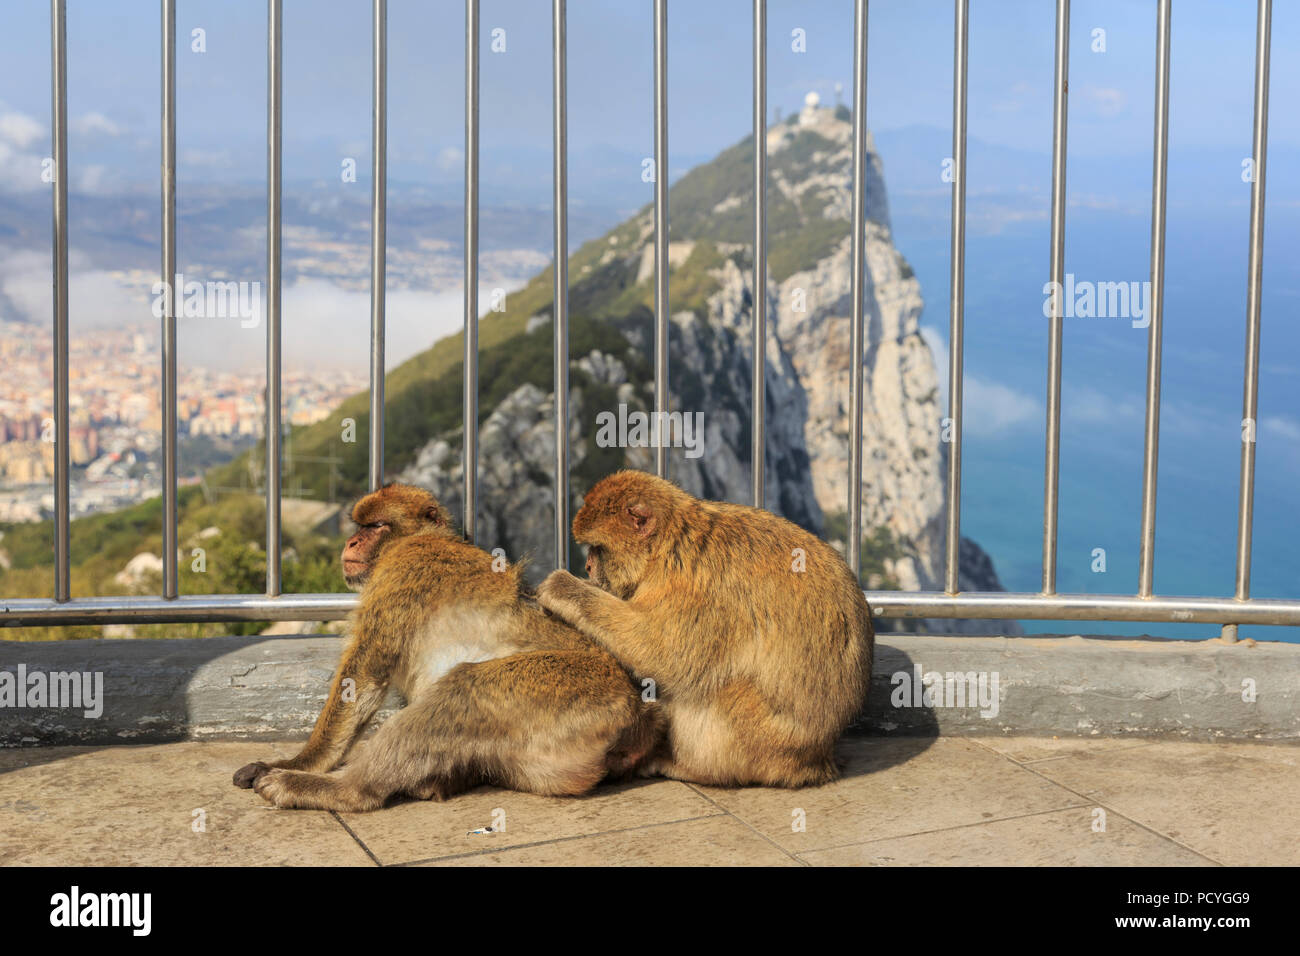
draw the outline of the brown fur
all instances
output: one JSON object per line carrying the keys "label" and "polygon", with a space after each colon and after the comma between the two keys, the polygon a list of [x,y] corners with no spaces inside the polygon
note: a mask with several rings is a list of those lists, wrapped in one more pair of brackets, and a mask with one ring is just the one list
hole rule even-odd
{"label": "brown fur", "polygon": [[[837,737],[861,708],[869,684],[874,638],[869,607],[849,567],[829,545],[786,520],[757,508],[699,500],[667,481],[641,472],[621,471],[593,486],[573,522],[574,538],[588,546],[588,575],[599,587],[561,571],[553,572],[538,591],[543,606],[600,642],[636,675],[654,678],[670,724],[667,752],[641,770],[706,784],[798,786],[826,782],[838,775],[831,750]],[[797,548],[806,567],[796,572]]]}
{"label": "brown fur", "polygon": [[[349,583],[362,588],[359,604],[352,617],[351,633],[326,703],[303,750],[288,760],[247,765],[235,774],[236,786],[251,787],[276,806],[355,811],[376,809],[396,795],[441,799],[483,783],[550,795],[583,794],[607,776],[627,774],[652,751],[659,732],[658,707],[642,701],[624,669],[606,651],[523,596],[519,564],[494,571],[492,556],[458,538],[449,528],[445,511],[428,491],[391,484],[363,498],[352,511],[358,530],[342,552]],[[340,772],[333,774],[392,686],[409,701]],[[355,700],[346,700],[344,680],[355,681]]]}

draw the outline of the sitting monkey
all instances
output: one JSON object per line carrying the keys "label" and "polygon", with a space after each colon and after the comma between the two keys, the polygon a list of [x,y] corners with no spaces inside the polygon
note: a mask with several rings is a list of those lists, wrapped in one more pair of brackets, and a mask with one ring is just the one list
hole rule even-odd
{"label": "sitting monkey", "polygon": [[870,609],[852,572],[834,548],[789,521],[754,507],[699,500],[666,480],[636,471],[621,471],[600,481],[589,491],[572,525],[575,539],[588,547],[588,584],[561,570],[551,573],[537,594],[544,607],[600,642],[637,676],[654,679],[669,722],[667,746],[640,771],[705,784],[798,786],[828,782],[839,774],[832,754],[835,739],[860,710],[869,684],[874,640]]}
{"label": "sitting monkey", "polygon": [[[292,759],[246,765],[233,776],[236,786],[253,789],[276,806],[345,811],[374,810],[396,795],[439,800],[485,783],[542,795],[584,794],[605,777],[627,774],[654,747],[659,719],[655,703],[643,701],[624,670],[611,655],[522,595],[520,564],[495,571],[492,556],[460,539],[450,528],[445,511],[430,492],[408,486],[388,485],[362,498],[352,511],[358,530],[343,549],[342,562],[348,585],[362,593],[351,619],[351,633],[323,710],[305,747]],[[332,774],[393,686],[409,701],[340,772]]]}

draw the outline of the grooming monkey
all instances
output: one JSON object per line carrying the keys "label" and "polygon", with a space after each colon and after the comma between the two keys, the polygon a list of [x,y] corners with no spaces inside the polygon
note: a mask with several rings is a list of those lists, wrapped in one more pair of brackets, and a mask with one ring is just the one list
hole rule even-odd
{"label": "grooming monkey", "polygon": [[667,743],[639,772],[716,785],[760,784],[793,787],[827,782],[839,775],[832,753],[835,740],[862,706],[869,683],[874,639],[869,606],[849,567],[829,545],[785,519],[752,507],[699,500],[664,479],[624,470],[601,480],[589,491],[573,523],[574,538],[588,547],[588,584],[563,570],[551,573],[537,593],[542,606],[600,642],[637,676],[654,678],[669,723]]}
{"label": "grooming monkey", "polygon": [[[520,564],[494,571],[492,555],[463,541],[451,530],[445,510],[429,492],[409,486],[388,485],[360,499],[351,515],[358,528],[343,550],[342,561],[347,584],[362,593],[351,619],[351,632],[326,703],[304,748],[291,759],[246,765],[234,774],[235,785],[253,789],[276,806],[345,811],[375,810],[397,795],[440,800],[483,783],[547,795],[582,794],[606,777],[627,774],[654,746],[659,718],[655,703],[643,702],[623,668],[606,651],[523,596]],[[340,771],[333,774],[392,686],[408,701]]]}

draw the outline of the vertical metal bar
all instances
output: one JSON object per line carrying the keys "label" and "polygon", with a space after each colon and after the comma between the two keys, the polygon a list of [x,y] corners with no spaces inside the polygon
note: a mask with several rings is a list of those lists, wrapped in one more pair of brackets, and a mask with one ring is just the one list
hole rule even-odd
{"label": "vertical metal bar", "polygon": [[767,329],[767,157],[766,153],[767,123],[767,9],[766,0],[753,0],[753,72],[754,179],[755,201],[752,301],[753,335],[751,460],[753,505],[760,508],[765,507],[765,455],[766,445],[765,412],[766,392],[765,381]]}
{"label": "vertical metal bar", "polygon": [[668,390],[668,338],[669,332],[668,229],[667,90],[667,0],[654,0],[654,154],[655,322],[654,395],[656,418],[655,445],[656,474],[667,477],[667,435],[661,433],[667,430]]}
{"label": "vertical metal bar", "polygon": [[282,0],[268,0],[268,108],[267,112],[268,222],[266,395],[265,424],[267,478],[266,483],[266,590],[269,597],[279,595],[281,591],[281,510],[282,465],[281,460],[281,328],[282,142]]}
{"label": "vertical metal bar", "polygon": [[476,539],[478,456],[478,280],[479,220],[479,129],[480,109],[479,86],[479,0],[466,0],[465,163],[464,238],[465,254],[464,287],[463,428],[464,536],[472,544]]}
{"label": "vertical metal bar", "polygon": [[53,212],[53,350],[55,447],[54,452],[54,544],[55,566],[54,599],[61,602],[70,600],[70,506],[68,294],[67,109],[66,0],[51,0],[52,54],[52,133],[55,170]]}
{"label": "vertical metal bar", "polygon": [[1056,12],[1051,220],[1050,280],[1053,284],[1053,313],[1049,323],[1048,351],[1047,417],[1045,451],[1044,527],[1042,549],[1042,592],[1049,595],[1056,593],[1059,503],[1059,477],[1062,357],[1066,190],[1070,0],[1057,0]]}
{"label": "vertical metal bar", "polygon": [[567,569],[569,554],[568,501],[569,491],[569,376],[567,234],[567,68],[566,0],[553,0],[553,140],[554,156],[553,163],[555,248],[553,318],[553,377],[556,441],[554,500],[555,563],[558,569]]}
{"label": "vertical metal bar", "polygon": [[162,21],[161,134],[162,157],[161,170],[162,212],[161,235],[161,268],[165,294],[165,309],[162,319],[161,394],[162,490],[163,598],[178,597],[177,482],[177,405],[176,290],[176,115],[175,82],[176,21],[175,0],[161,0]]}
{"label": "vertical metal bar", "polygon": [[952,213],[950,258],[949,423],[951,444],[948,465],[945,591],[952,595],[959,590],[959,569],[963,379],[964,345],[963,341],[967,116],[968,0],[955,0],[955,23],[953,133],[954,169],[952,189]]}
{"label": "vertical metal bar", "polygon": [[1272,0],[1258,0],[1252,153],[1253,175],[1251,190],[1245,365],[1243,392],[1243,419],[1235,597],[1245,601],[1250,595],[1251,574],[1255,456],[1257,431],[1262,275],[1264,240],[1265,192]]}
{"label": "vertical metal bar", "polygon": [[1155,103],[1152,208],[1150,322],[1148,330],[1148,349],[1145,428],[1138,597],[1152,596],[1153,578],[1160,402],[1167,171],[1171,0],[1158,0],[1157,17],[1156,98]]}
{"label": "vertical metal bar", "polygon": [[383,483],[384,465],[384,379],[386,276],[387,75],[387,0],[373,0],[372,163],[371,337],[369,486],[372,491]]}
{"label": "vertical metal bar", "polygon": [[850,331],[851,379],[849,425],[850,433],[846,549],[849,566],[857,578],[860,574],[862,527],[861,519],[862,499],[863,351],[865,316],[865,265],[864,258],[867,139],[866,110],[867,102],[868,0],[855,0],[853,79],[853,170],[852,193],[853,200],[851,250],[852,321]]}

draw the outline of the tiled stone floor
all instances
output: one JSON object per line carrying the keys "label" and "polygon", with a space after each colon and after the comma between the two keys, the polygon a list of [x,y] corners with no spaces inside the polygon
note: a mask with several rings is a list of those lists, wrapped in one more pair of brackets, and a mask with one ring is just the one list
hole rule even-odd
{"label": "tiled stone floor", "polygon": [[[849,738],[839,745],[848,765],[843,779],[826,787],[796,791],[754,788],[729,790],[655,779],[605,787],[584,798],[556,799],[483,787],[443,803],[407,802],[367,815],[277,810],[229,783],[232,771],[246,762],[296,750],[292,743],[200,742],[97,748],[71,747],[0,751],[0,865],[501,865],[1296,865],[1300,857],[1300,746],[1096,738]],[[505,822],[504,830],[470,832]]]}

